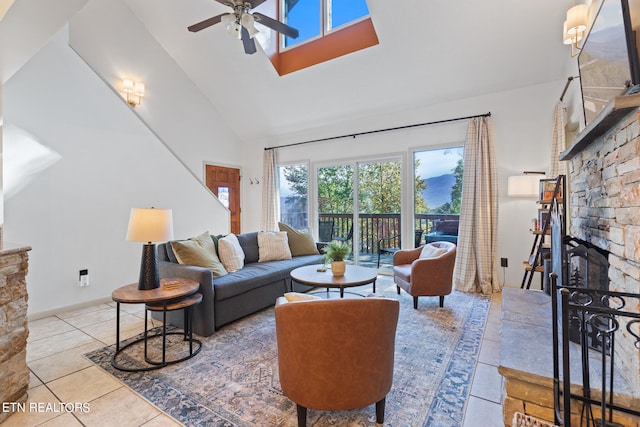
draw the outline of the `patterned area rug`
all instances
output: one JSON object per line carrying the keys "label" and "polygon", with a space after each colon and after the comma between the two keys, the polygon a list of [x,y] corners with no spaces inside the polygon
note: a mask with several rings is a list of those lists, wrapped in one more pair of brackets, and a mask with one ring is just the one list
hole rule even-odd
{"label": "patterned area rug", "polygon": [[[115,345],[86,354],[94,363],[119,379],[134,391],[186,426],[297,426],[296,407],[281,391],[278,376],[274,310],[267,309],[226,326],[210,337],[202,339],[202,351],[192,359],[154,371],[138,373],[123,372],[112,368],[110,361]],[[479,295],[454,292],[445,298],[445,308],[438,308],[438,298],[420,298],[418,311],[413,309],[411,297],[404,293],[397,295],[393,284],[386,278],[378,281],[378,291],[391,298],[399,298],[401,305],[396,338],[395,361],[393,386],[386,399],[385,426],[461,426],[466,402],[470,389],[489,305],[489,299]],[[314,426],[375,426],[375,404],[358,410],[330,412],[308,410],[308,424]],[[120,362],[134,367],[142,355],[142,345],[136,345],[121,358]],[[184,350],[182,342],[173,342],[168,347]],[[367,295],[371,289],[357,288],[359,294]]]}

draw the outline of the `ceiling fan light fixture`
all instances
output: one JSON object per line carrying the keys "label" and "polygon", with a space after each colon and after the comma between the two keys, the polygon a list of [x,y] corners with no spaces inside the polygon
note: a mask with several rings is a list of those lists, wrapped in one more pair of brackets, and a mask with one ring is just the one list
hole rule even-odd
{"label": "ceiling fan light fixture", "polygon": [[234,14],[231,13],[223,15],[220,19],[221,23],[228,29],[235,21],[235,14]]}
{"label": "ceiling fan light fixture", "polygon": [[266,0],[215,0],[232,8],[234,13],[229,13],[216,15],[196,23],[187,27],[188,32],[196,33],[219,23],[223,25],[227,32],[235,38],[242,41],[245,54],[254,54],[256,50],[255,38],[262,44],[271,37],[271,31],[260,31],[255,25],[256,22],[277,33],[279,33],[288,37],[296,38],[300,35],[298,30],[278,20],[262,14],[258,12],[250,13],[251,9],[263,3]]}
{"label": "ceiling fan light fixture", "polygon": [[242,38],[241,33],[242,27],[240,23],[236,21],[236,22],[233,23],[230,28],[230,32],[235,38],[240,39]]}
{"label": "ceiling fan light fixture", "polygon": [[254,27],[255,20],[253,16],[249,13],[244,13],[241,18],[242,26],[244,26],[247,30],[249,34],[250,38],[252,38],[259,33],[259,30]]}

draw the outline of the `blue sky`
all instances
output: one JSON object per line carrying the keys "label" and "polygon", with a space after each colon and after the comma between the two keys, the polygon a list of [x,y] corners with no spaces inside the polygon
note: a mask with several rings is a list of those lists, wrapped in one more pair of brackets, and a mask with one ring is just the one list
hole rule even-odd
{"label": "blue sky", "polygon": [[462,158],[463,151],[462,147],[453,147],[455,148],[440,149],[416,152],[415,154],[415,158],[420,160],[420,165],[418,169],[418,174],[422,179],[449,174],[452,173],[457,164],[458,160]]}
{"label": "blue sky", "polygon": [[[320,35],[321,17],[320,11],[322,2],[319,0],[297,0],[289,10],[287,18],[287,24],[299,30],[300,36],[296,39],[287,38],[286,47],[300,42]],[[333,27],[336,27],[369,14],[368,9],[366,4],[366,0],[332,0],[331,4],[332,8],[331,12],[332,16]]]}

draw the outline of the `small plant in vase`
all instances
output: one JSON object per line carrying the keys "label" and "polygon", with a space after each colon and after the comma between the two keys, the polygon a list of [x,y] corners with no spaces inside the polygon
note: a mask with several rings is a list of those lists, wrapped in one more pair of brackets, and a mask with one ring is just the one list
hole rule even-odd
{"label": "small plant in vase", "polygon": [[351,246],[345,242],[334,240],[327,244],[323,249],[325,261],[326,263],[330,262],[333,275],[337,277],[343,276],[346,269],[346,265],[345,258],[351,253]]}

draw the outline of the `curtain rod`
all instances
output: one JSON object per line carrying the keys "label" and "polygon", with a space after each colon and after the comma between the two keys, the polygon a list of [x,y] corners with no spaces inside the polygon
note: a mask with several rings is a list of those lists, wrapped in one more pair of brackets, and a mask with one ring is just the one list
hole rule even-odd
{"label": "curtain rod", "polygon": [[359,136],[377,133],[404,129],[416,127],[443,123],[471,119],[479,117],[491,117],[491,112],[482,114],[442,120],[422,123],[401,126],[375,130],[343,135],[324,138],[288,144],[282,145],[281,146],[265,147],[264,151],[274,149],[294,146],[318,142],[322,142],[332,140],[350,137],[355,138]]}
{"label": "curtain rod", "polygon": [[560,101],[563,101],[563,99],[570,84],[573,80],[579,78],[579,76],[570,76],[568,78],[561,95],[560,97]]}

